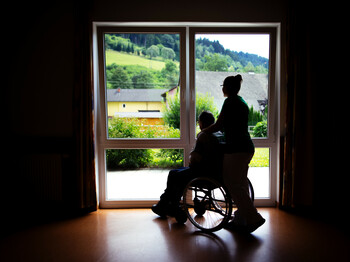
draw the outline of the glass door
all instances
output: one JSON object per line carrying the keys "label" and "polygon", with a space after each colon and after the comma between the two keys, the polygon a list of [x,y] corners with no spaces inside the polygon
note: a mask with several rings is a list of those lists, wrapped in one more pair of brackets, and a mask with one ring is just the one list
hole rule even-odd
{"label": "glass door", "polygon": [[164,189],[169,170],[184,166],[184,155],[187,150],[185,121],[186,117],[185,91],[183,81],[185,72],[184,53],[184,28],[147,28],[105,27],[98,30],[99,57],[104,59],[99,59],[101,115],[100,157],[104,160],[101,164],[99,170],[102,177],[101,181],[100,203],[101,207],[118,206],[138,206],[149,205],[157,200]]}
{"label": "glass door", "polygon": [[227,25],[219,27],[214,24],[204,27],[181,26],[152,23],[160,27],[139,24],[122,24],[118,26],[108,26],[104,24],[95,27],[95,66],[99,68],[95,72],[95,85],[99,91],[95,94],[96,118],[96,146],[99,183],[99,203],[101,208],[116,207],[148,207],[157,202],[166,185],[166,181],[169,170],[188,165],[188,156],[195,143],[195,136],[200,131],[196,123],[198,114],[205,109],[218,116],[224,100],[220,86],[228,75],[242,74],[243,82],[240,94],[250,107],[249,131],[256,147],[256,152],[250,166],[249,175],[254,187],[257,205],[274,205],[276,192],[277,150],[275,121],[277,117],[275,87],[276,27],[234,27]]}
{"label": "glass door", "polygon": [[254,142],[256,149],[255,154],[250,164],[248,176],[252,183],[255,191],[256,204],[271,205],[274,201],[272,197],[275,193],[275,172],[271,167],[276,165],[277,158],[276,153],[276,144],[274,128],[275,110],[274,94],[275,90],[274,82],[275,34],[273,30],[258,28],[211,28],[191,28],[190,30],[193,64],[191,65],[196,107],[200,104],[211,105],[207,107],[217,116],[220,112],[225,98],[222,91],[222,85],[225,78],[229,76],[241,75],[243,80],[239,94],[246,102],[249,108],[248,130]]}

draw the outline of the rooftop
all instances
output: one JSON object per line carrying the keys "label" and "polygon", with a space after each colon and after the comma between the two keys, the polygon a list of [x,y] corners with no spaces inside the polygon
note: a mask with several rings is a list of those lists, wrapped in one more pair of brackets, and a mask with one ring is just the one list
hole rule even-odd
{"label": "rooftop", "polygon": [[146,102],[144,101],[151,102],[159,102],[163,101],[163,99],[162,94],[169,90],[166,89],[107,89],[107,102]]}
{"label": "rooftop", "polygon": [[[259,101],[263,101],[268,99],[268,75],[262,74],[241,73],[243,80],[240,92],[239,93],[248,104],[249,106],[253,106],[256,111],[260,110]],[[196,91],[199,93],[208,94],[214,98],[214,102],[218,109],[220,110],[225,99],[223,95],[221,86],[226,76],[235,75],[238,73],[225,72],[196,71]],[[164,101],[164,93],[170,90],[166,89],[107,89],[107,102],[160,102]]]}

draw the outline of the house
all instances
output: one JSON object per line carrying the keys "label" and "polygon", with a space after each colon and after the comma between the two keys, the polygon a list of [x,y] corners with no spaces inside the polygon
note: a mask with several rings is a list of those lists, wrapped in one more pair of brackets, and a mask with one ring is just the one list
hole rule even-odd
{"label": "house", "polygon": [[[178,89],[177,87],[169,89],[107,89],[107,97],[108,117],[136,118],[145,120],[147,125],[163,125],[162,114],[163,103],[167,101],[167,98],[175,95]],[[241,73],[243,82],[240,94],[245,100],[249,106],[253,106],[256,111],[263,111],[268,100],[268,75],[262,74]],[[230,72],[218,72],[196,71],[196,93],[207,94],[212,97],[219,112],[225,98],[223,95],[221,85],[224,79],[228,76],[237,74]]]}
{"label": "house", "polygon": [[113,117],[132,118],[136,118],[146,120],[145,125],[156,125],[163,124],[162,115],[161,110],[162,112],[163,103],[165,99],[162,95],[168,90],[164,89],[122,89],[107,89],[107,113],[109,118]]}

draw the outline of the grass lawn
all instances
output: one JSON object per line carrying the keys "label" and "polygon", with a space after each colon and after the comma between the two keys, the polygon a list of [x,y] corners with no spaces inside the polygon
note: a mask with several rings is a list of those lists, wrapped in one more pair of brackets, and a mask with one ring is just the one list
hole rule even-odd
{"label": "grass lawn", "polygon": [[256,148],[255,151],[255,153],[252,160],[251,161],[249,166],[252,167],[269,167],[269,148]]}
{"label": "grass lawn", "polygon": [[107,51],[106,49],[106,65],[109,65],[114,63],[118,65],[139,65],[147,67],[152,69],[159,70],[163,69],[165,66],[165,62],[161,61],[153,60],[139,56],[123,53],[108,49]]}
{"label": "grass lawn", "polygon": [[[252,167],[269,167],[269,148],[256,148],[254,156],[249,166]],[[158,167],[169,168],[169,167],[174,168],[178,165],[182,165],[180,160],[178,163],[173,163],[173,162],[167,159],[163,159],[158,157],[157,158],[155,152],[159,152],[159,149],[153,149],[153,155],[154,159],[152,164]]]}

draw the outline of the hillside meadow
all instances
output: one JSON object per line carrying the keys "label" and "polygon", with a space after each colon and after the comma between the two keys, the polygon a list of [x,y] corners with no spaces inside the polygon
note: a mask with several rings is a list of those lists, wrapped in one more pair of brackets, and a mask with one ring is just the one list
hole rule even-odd
{"label": "hillside meadow", "polygon": [[[106,53],[106,65],[110,65],[114,63],[118,65],[137,65],[144,66],[148,68],[158,70],[162,70],[165,66],[165,62],[156,60],[157,58],[152,60],[144,57],[120,52],[109,49],[107,49],[105,53]],[[174,62],[177,63],[178,65],[178,62]]]}

